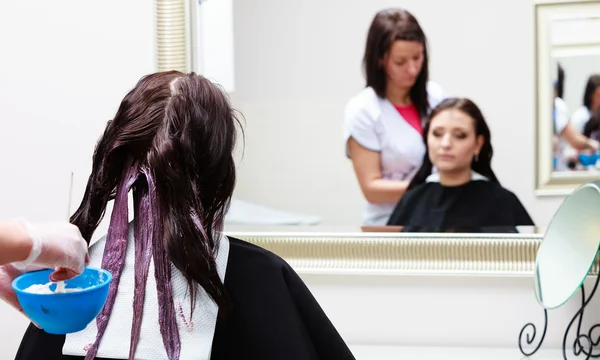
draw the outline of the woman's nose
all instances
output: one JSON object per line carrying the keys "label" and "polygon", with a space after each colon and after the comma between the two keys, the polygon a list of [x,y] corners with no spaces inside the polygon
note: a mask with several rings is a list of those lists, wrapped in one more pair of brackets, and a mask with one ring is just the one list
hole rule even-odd
{"label": "woman's nose", "polygon": [[413,61],[409,63],[409,72],[411,76],[417,76],[419,71],[419,67],[417,62]]}
{"label": "woman's nose", "polygon": [[443,137],[441,143],[442,147],[446,148],[451,146],[451,141],[450,136],[446,135],[444,136]]}

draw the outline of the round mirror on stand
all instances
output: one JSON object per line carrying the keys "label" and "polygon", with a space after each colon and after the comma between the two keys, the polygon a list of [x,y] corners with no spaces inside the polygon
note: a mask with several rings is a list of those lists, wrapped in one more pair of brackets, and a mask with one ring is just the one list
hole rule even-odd
{"label": "round mirror on stand", "polygon": [[[532,344],[536,335],[536,327],[531,323],[527,324],[521,331],[519,338],[519,346],[522,353],[529,356],[536,352],[540,347],[545,337],[548,321],[547,310],[557,308],[563,305],[580,289],[582,299],[580,308],[570,322],[566,329],[563,340],[563,358],[567,359],[566,349],[571,347],[574,355],[585,354],[587,358],[600,356],[592,351],[597,339],[592,339],[592,331],[600,325],[594,325],[587,333],[583,333],[581,327],[583,315],[583,310],[594,294],[598,285],[598,280],[587,297],[583,284],[589,273],[597,256],[600,245],[600,181],[593,181],[580,187],[567,197],[558,209],[547,228],[537,253],[534,274],[534,289],[537,300],[544,309],[545,320],[544,327],[539,339],[539,343],[531,353],[524,351],[522,342],[526,339],[528,346]],[[567,346],[567,336],[573,324],[578,320],[577,332],[573,346]],[[526,335],[528,328],[533,331]]]}
{"label": "round mirror on stand", "polygon": [[567,197],[554,216],[547,229],[537,253],[534,277],[534,288],[538,302],[546,309],[558,308],[568,301],[578,290],[587,276],[593,264],[600,246],[600,181],[594,181],[580,187]]}

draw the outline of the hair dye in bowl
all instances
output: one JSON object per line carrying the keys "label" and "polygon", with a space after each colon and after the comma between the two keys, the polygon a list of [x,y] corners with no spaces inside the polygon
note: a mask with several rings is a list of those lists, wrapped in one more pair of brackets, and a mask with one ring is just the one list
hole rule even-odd
{"label": "hair dye in bowl", "polygon": [[[66,288],[65,281],[60,281],[56,283],[52,282],[49,282],[45,284],[33,284],[22,291],[35,294],[57,294],[70,293],[82,291],[87,288],[76,287],[78,288]],[[57,285],[53,291],[51,288],[52,285]],[[100,282],[102,282],[103,275],[99,275],[101,276]]]}
{"label": "hair dye in bowl", "polygon": [[[112,281],[112,275],[106,270],[88,267],[80,275],[68,280],[64,280],[64,284],[49,283],[49,277],[54,270],[50,269],[28,272],[18,277],[11,283],[23,311],[31,320],[50,334],[63,335],[83,330],[99,313],[106,302],[109,286]],[[99,280],[101,273],[103,280]]]}

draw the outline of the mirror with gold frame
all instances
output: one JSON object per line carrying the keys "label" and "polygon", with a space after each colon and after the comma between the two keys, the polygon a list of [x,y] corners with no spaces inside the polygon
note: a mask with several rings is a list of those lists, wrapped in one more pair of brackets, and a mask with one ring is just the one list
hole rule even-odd
{"label": "mirror with gold frame", "polygon": [[[194,71],[223,84],[225,89],[229,92],[248,121],[256,122],[267,115],[259,110],[263,107],[269,107],[270,118],[277,118],[279,105],[271,105],[281,99],[276,101],[261,93],[261,98],[248,105],[249,100],[244,100],[244,94],[261,92],[247,90],[260,82],[258,78],[248,76],[248,66],[240,68],[239,63],[252,60],[256,63],[265,61],[264,57],[250,56],[250,51],[256,51],[261,42],[278,43],[271,38],[261,39],[263,33],[259,32],[250,37],[241,37],[250,26],[255,26],[264,19],[246,23],[234,22],[234,18],[241,18],[241,14],[250,12],[250,6],[242,2],[236,3],[231,0],[208,1],[198,0],[161,0],[156,2],[157,9],[157,48],[158,70],[176,69],[184,71]],[[365,232],[356,220],[360,215],[360,205],[355,196],[346,202],[353,206],[340,206],[340,202],[332,201],[315,202],[315,198],[307,199],[286,195],[287,206],[296,200],[300,205],[287,207],[300,211],[305,211],[309,214],[277,213],[296,225],[311,227],[310,231],[321,231],[320,220],[310,214],[316,206],[326,207],[327,211],[320,209],[313,213],[323,218],[335,212],[336,225],[341,223],[340,219],[348,219],[355,216],[343,224],[342,232],[350,231]],[[276,171],[277,177],[271,173],[265,174],[269,169],[265,165],[250,167],[247,160],[252,154],[253,166],[257,162],[267,163],[266,145],[257,152],[248,141],[245,151],[246,170],[242,169],[238,187],[243,189],[241,194],[247,196],[252,192],[253,200],[260,198],[262,194],[269,193],[269,201],[273,202],[271,194],[278,192],[266,186],[251,186],[246,184],[266,183],[266,178],[276,184],[286,183],[291,188],[304,185],[289,179],[290,175],[282,174],[289,168],[306,168],[310,165],[289,160]],[[337,177],[354,180],[351,166],[340,160],[331,170]],[[244,213],[262,214],[273,209],[261,208],[238,201],[234,192],[233,211],[242,207],[253,210]],[[343,103],[338,101],[331,111],[330,118],[343,111]],[[343,188],[343,191],[359,193],[358,185],[354,187]],[[358,37],[364,30],[358,29],[351,37]],[[300,141],[288,136],[283,141],[287,142]],[[337,129],[329,129],[328,136],[333,137]],[[279,146],[285,146],[275,141],[269,151]],[[336,189],[332,184],[318,188]],[[247,173],[253,172],[258,174],[250,178]],[[281,221],[277,224],[258,224],[261,225],[279,225],[286,221]],[[235,55],[233,39],[235,33],[236,38]],[[247,135],[257,135],[248,133],[255,130],[247,128]],[[332,183],[336,181],[336,177],[326,180]],[[328,227],[333,221],[323,221]],[[278,206],[285,203],[282,201],[273,206]],[[338,126],[333,120],[333,128]],[[341,153],[334,156],[344,157]],[[351,212],[356,215],[346,216]],[[261,69],[265,74],[264,65]],[[234,33],[233,26],[237,29]],[[289,47],[298,46],[293,44]]]}
{"label": "mirror with gold frame", "polygon": [[[226,233],[254,243],[273,251],[286,259],[301,273],[369,273],[373,271],[380,273],[399,273],[512,274],[532,274],[535,254],[544,229],[537,228],[520,229],[518,233],[508,234],[476,233],[399,233],[397,228],[352,226],[334,227],[314,226],[309,222],[300,226],[274,226],[268,223],[257,226],[225,226]],[[202,51],[206,52],[206,47],[217,46],[208,41],[202,42],[207,31],[214,31],[228,22],[215,21],[198,24],[210,9],[214,13],[231,13],[231,0],[213,1],[209,10],[210,1],[185,0],[158,0],[157,5],[157,71],[173,69],[198,72],[223,84],[228,91],[234,90],[231,35],[227,29],[221,29],[221,52],[222,59],[201,57]],[[222,64],[226,72],[210,64]]]}
{"label": "mirror with gold frame", "polygon": [[[589,138],[595,138],[592,115],[600,110],[600,2],[591,0],[535,1],[535,47],[536,121],[537,135],[536,148],[536,195],[541,196],[567,195],[577,187],[589,181],[600,178],[600,156],[592,151],[581,149],[580,145],[569,136],[565,127],[567,123],[577,132],[577,136],[587,134]],[[598,80],[598,86],[593,85],[594,79]],[[594,95],[594,90],[598,90],[598,94]]]}

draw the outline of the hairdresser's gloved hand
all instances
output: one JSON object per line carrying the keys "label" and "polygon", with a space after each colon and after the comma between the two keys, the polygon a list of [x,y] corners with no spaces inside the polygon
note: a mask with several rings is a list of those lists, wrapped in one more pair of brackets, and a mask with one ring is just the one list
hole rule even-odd
{"label": "hairdresser's gloved hand", "polygon": [[67,222],[28,223],[22,219],[21,223],[32,243],[32,247],[28,258],[24,261],[12,264],[17,270],[25,270],[32,265],[45,268],[55,269],[56,271],[51,274],[50,279],[54,281],[66,280],[82,273],[85,267],[89,262],[88,247],[86,242],[81,235],[79,229],[75,226]]}
{"label": "hairdresser's gloved hand", "polygon": [[23,234],[21,236],[32,244],[30,253],[26,260],[16,263],[7,264],[0,267],[0,298],[22,313],[23,312],[12,286],[13,280],[24,273],[49,268],[56,270],[50,275],[50,280],[55,281],[67,280],[81,273],[89,261],[86,242],[82,237],[77,227],[67,222],[61,222],[34,224],[21,221]]}
{"label": "hairdresser's gloved hand", "polygon": [[600,142],[594,139],[588,139],[588,147],[595,152],[596,152],[600,151]]}

